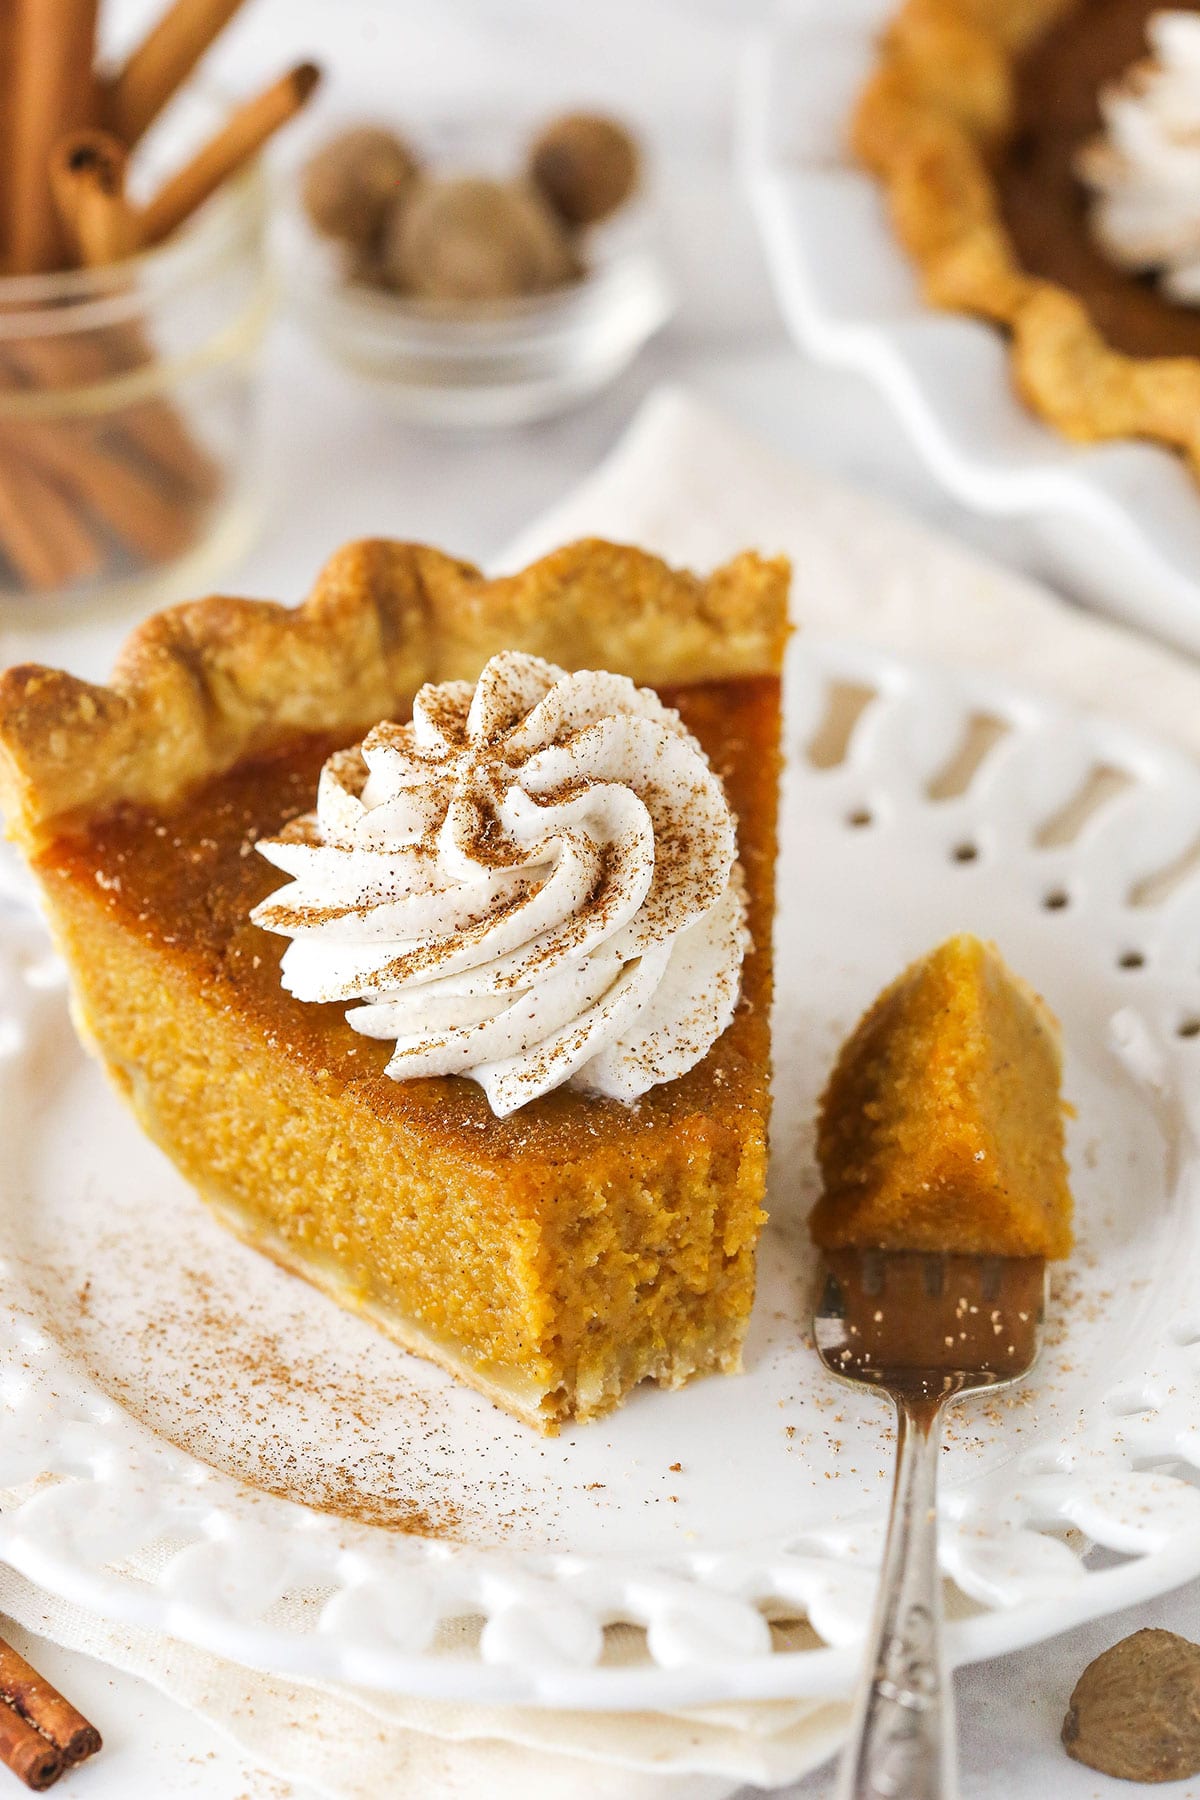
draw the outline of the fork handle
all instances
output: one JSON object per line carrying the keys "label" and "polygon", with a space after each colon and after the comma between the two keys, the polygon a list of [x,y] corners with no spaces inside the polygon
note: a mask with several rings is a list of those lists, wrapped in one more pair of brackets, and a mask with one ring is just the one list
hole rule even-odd
{"label": "fork handle", "polygon": [[925,1400],[896,1399],[898,1422],[897,1460],[891,1512],[879,1592],[849,1742],[839,1771],[838,1800],[952,1800],[957,1790],[954,1748],[953,1690],[943,1658],[941,1588],[937,1556],[936,1490],[942,1396]]}

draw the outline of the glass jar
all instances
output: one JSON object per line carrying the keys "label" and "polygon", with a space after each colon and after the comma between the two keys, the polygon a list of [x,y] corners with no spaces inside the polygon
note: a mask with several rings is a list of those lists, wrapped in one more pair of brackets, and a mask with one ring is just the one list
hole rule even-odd
{"label": "glass jar", "polygon": [[0,279],[0,610],[27,622],[88,603],[155,604],[199,588],[248,545],[258,514],[257,361],[273,298],[265,251],[265,187],[256,167],[214,197],[191,224],[161,247],[107,267]]}

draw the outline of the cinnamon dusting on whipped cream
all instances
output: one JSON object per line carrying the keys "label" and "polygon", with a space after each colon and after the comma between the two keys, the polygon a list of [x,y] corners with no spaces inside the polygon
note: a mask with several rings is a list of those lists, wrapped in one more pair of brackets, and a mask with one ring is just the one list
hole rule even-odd
{"label": "cinnamon dusting on whipped cream", "polygon": [[356,1001],[346,1018],[362,1034],[396,1042],[387,1072],[395,1078],[456,1074],[478,1081],[500,1117],[566,1082],[626,1102],[700,1062],[733,1017],[748,938],[734,820],[719,779],[675,712],[625,678],[594,670],[574,673],[514,651],[492,658],[476,683],[448,682],[420,690],[410,724],[382,723],[361,744],[328,759],[320,778],[316,810],[256,847],[292,880],[252,912],[255,923],[292,938],[281,964],[284,987],[303,1001]]}

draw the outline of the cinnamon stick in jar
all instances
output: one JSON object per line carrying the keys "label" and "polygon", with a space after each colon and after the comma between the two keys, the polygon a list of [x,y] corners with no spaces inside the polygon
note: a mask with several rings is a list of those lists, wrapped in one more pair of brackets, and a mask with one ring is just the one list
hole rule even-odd
{"label": "cinnamon stick in jar", "polygon": [[160,478],[140,469],[98,438],[83,421],[64,422],[23,421],[18,437],[0,424],[0,461],[23,458],[68,493],[84,508],[88,517],[152,566],[176,558],[194,541],[197,525],[194,507],[182,504],[164,489]]}
{"label": "cinnamon stick in jar", "polygon": [[150,199],[141,212],[141,240],[146,248],[162,242],[186,220],[220,187],[251,160],[268,139],[303,107],[320,80],[320,69],[313,63],[301,63],[254,98],[237,108],[216,135]]}
{"label": "cinnamon stick in jar", "polygon": [[102,96],[104,122],[131,150],[184,81],[245,0],[175,0],[132,54]]}
{"label": "cinnamon stick in jar", "polygon": [[[0,393],[6,371],[12,382],[29,390],[58,390],[99,384],[153,365],[156,353],[134,320],[77,334],[19,340],[0,348]],[[96,430],[104,440],[127,446],[139,462],[159,472],[172,493],[198,500],[213,498],[220,485],[220,470],[167,398],[149,398],[96,419]]]}
{"label": "cinnamon stick in jar", "polygon": [[11,152],[12,116],[15,79],[15,16],[11,6],[0,4],[0,272],[7,266],[7,243],[9,224],[7,195]]}
{"label": "cinnamon stick in jar", "polygon": [[52,480],[40,473],[25,458],[0,457],[0,556],[27,591],[45,593],[86,580],[98,573],[104,557],[100,546],[76,505]]}
{"label": "cinnamon stick in jar", "polygon": [[55,147],[50,164],[51,189],[61,220],[84,267],[101,267],[121,260],[136,252],[140,232],[136,215],[125,194],[127,151],[123,143],[110,133],[92,129],[67,135]]}
{"label": "cinnamon stick in jar", "polygon": [[65,265],[68,247],[51,191],[49,165],[54,146],[64,133],[94,123],[99,98],[94,69],[97,0],[6,0],[11,14],[11,77],[5,234],[8,266],[18,274],[51,271]]}

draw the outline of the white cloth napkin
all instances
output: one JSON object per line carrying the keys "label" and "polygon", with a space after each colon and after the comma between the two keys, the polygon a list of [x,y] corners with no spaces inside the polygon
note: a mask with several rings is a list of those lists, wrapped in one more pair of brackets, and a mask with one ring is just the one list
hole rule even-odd
{"label": "white cloth napkin", "polygon": [[[702,570],[746,546],[789,553],[795,565],[794,616],[807,633],[862,639],[933,661],[1002,672],[1200,750],[1200,673],[1184,660],[1070,610],[1045,591],[960,549],[881,503],[815,477],[746,438],[738,428],[678,390],[663,390],[649,400],[625,438],[598,472],[511,547],[502,564],[512,568],[570,538],[593,534],[634,541]],[[797,1778],[829,1756],[843,1723],[841,1706],[814,1703],[739,1705],[690,1714],[569,1714],[412,1701],[338,1687],[271,1679],[154,1634],[121,1628],[48,1596],[10,1571],[0,1570],[0,1611],[35,1632],[146,1678],[231,1733],[251,1760],[340,1800],[399,1793],[429,1800],[611,1800],[721,1800],[747,1782],[770,1788]]]}

